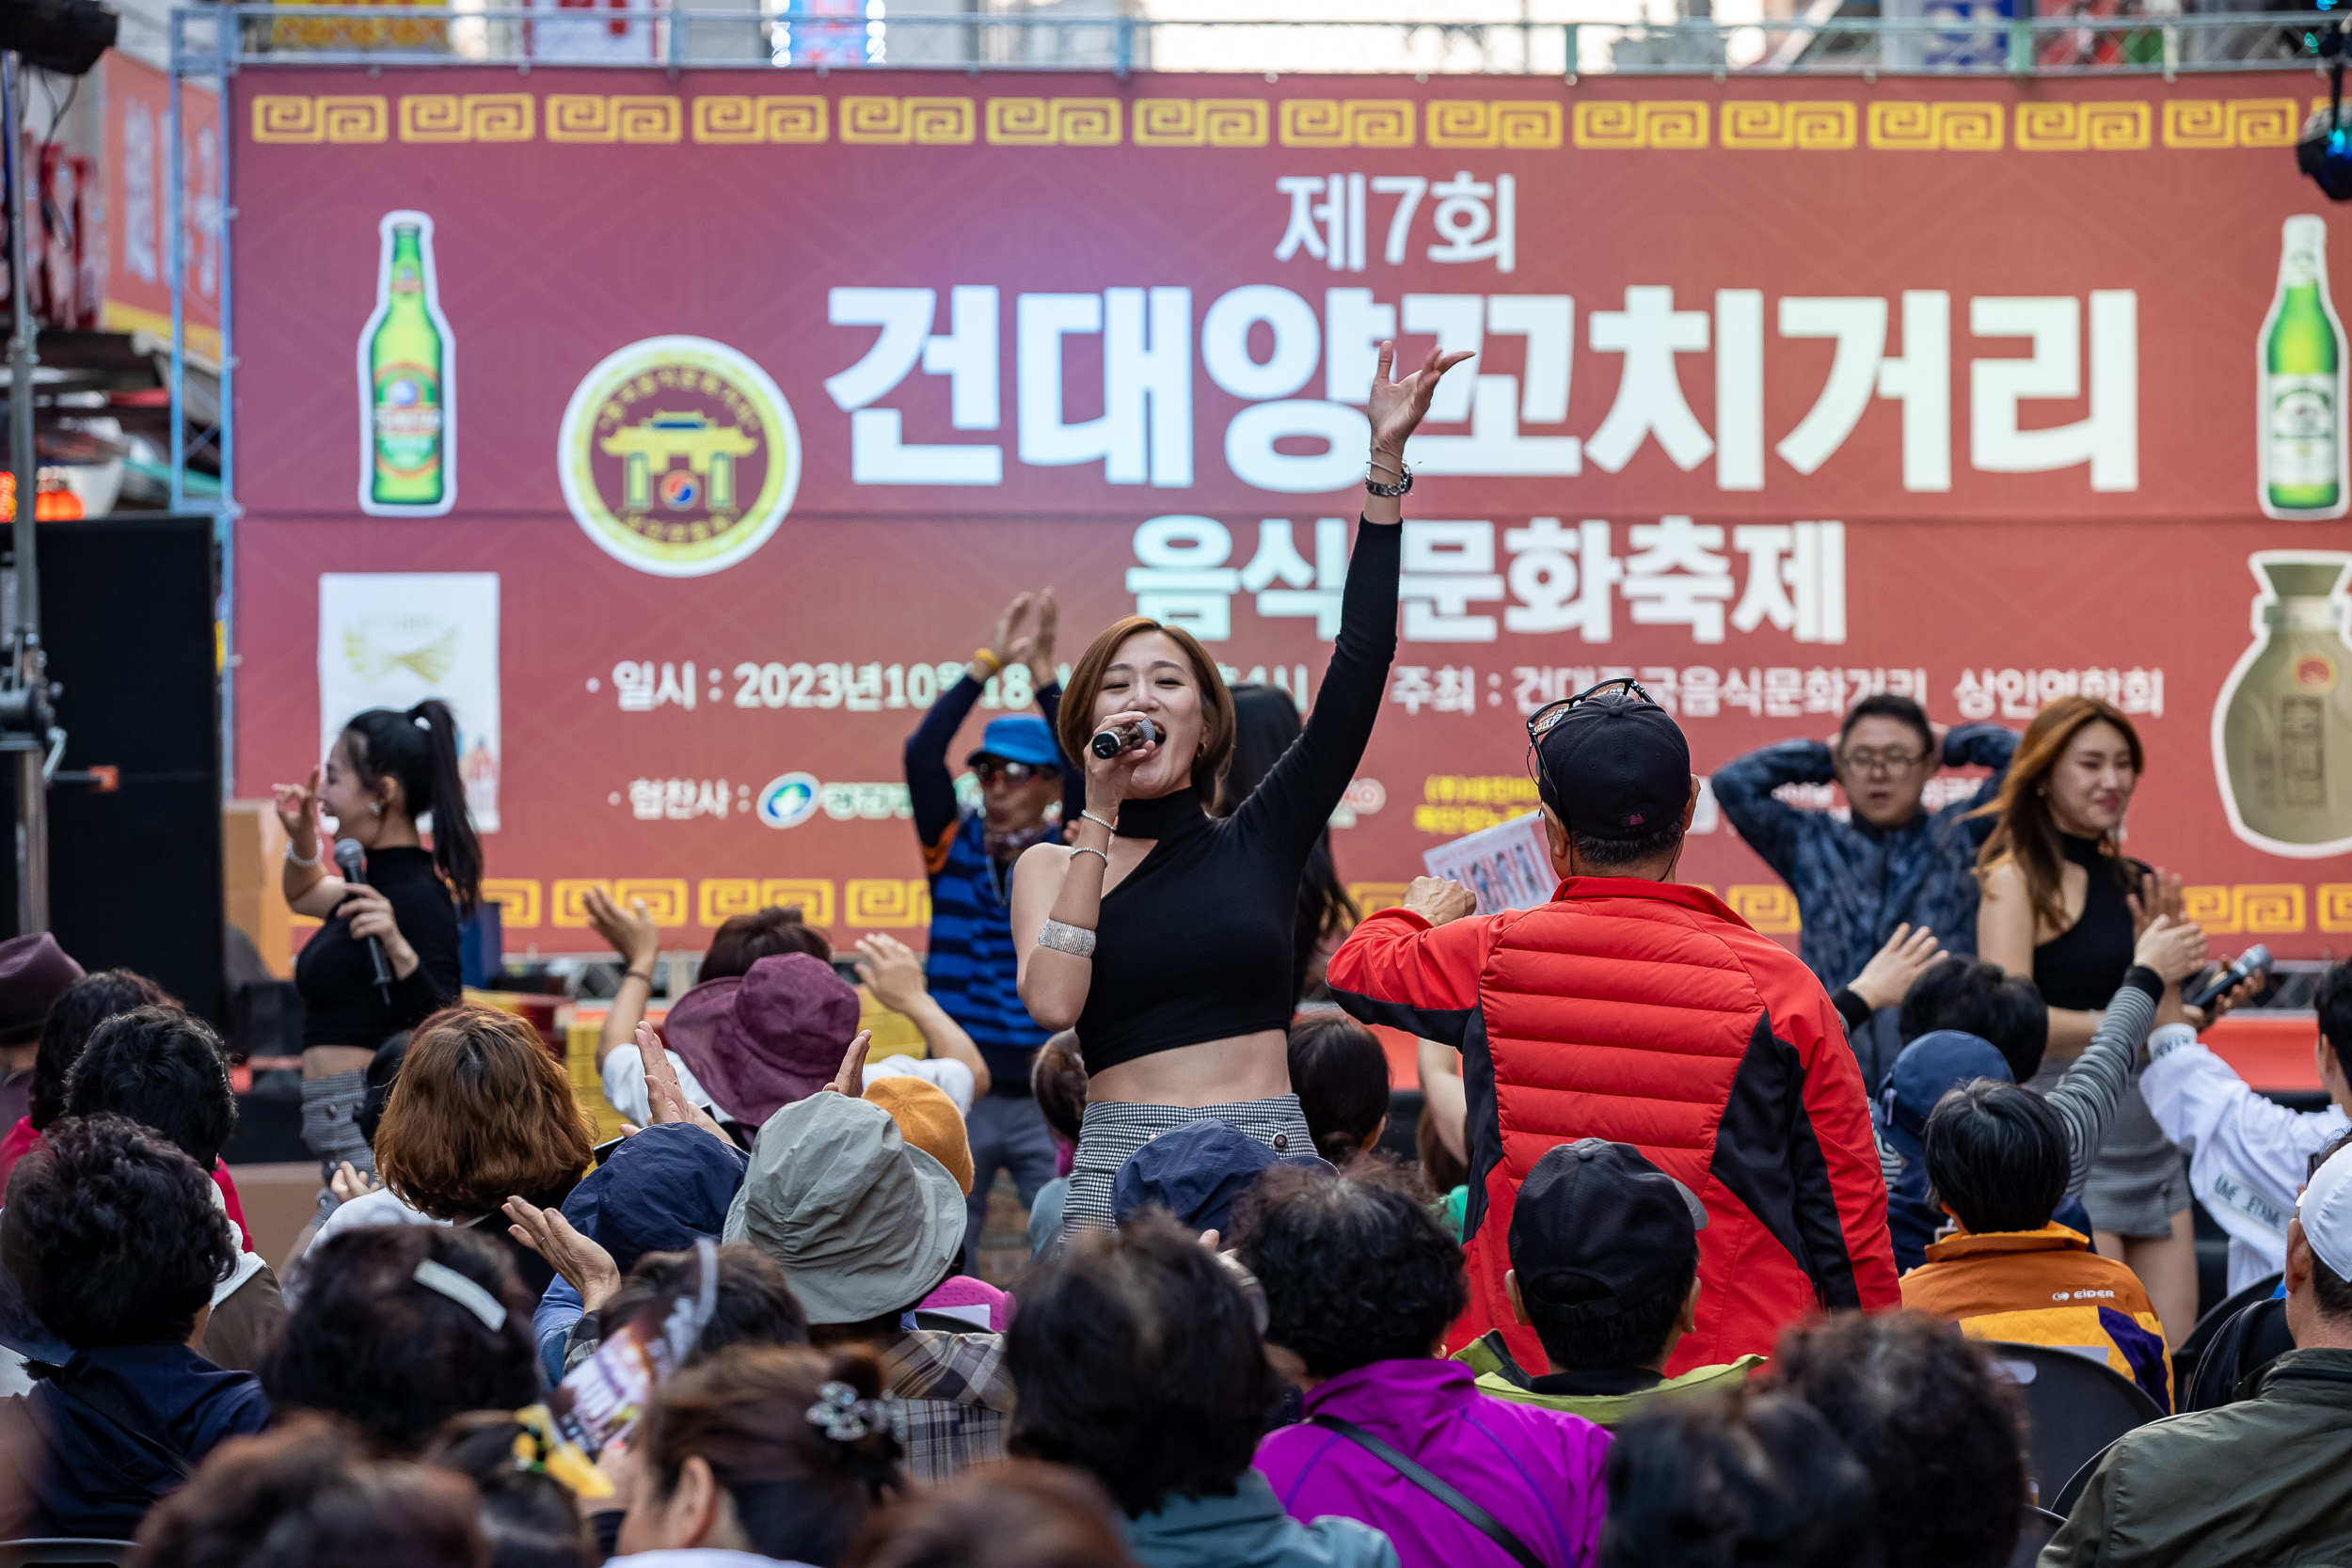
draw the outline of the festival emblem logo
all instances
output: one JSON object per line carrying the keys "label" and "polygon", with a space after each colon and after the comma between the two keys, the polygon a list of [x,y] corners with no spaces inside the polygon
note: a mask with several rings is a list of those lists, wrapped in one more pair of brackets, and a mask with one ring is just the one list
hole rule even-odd
{"label": "festival emblem logo", "polygon": [[773,532],[792,504],[801,472],[802,446],[790,406],[772,380],[745,355],[709,339],[666,335],[628,344],[596,365],[574,390],[559,436],[559,474],[568,509],[593,542],[614,558],[643,572],[670,577],[700,576],[729,567],[758,548]]}

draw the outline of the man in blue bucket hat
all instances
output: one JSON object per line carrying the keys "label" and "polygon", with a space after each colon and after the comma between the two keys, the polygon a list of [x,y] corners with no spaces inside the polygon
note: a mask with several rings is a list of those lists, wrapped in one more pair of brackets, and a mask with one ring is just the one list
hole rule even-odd
{"label": "man in blue bucket hat", "polygon": [[[1072,821],[1083,805],[1083,775],[1062,757],[1051,726],[1061,696],[1053,657],[1057,612],[1052,591],[1017,596],[998,619],[991,641],[976,650],[961,678],[938,697],[904,747],[904,762],[914,825],[925,849],[932,904],[927,978],[931,997],[969,1034],[987,1066],[990,1081],[966,1118],[975,1169],[965,1235],[966,1270],[972,1267],[995,1171],[1009,1168],[1025,1207],[1057,1173],[1057,1148],[1030,1088],[1030,1060],[1048,1033],[1034,1023],[1017,993],[1017,953],[1008,921],[1012,867],[1022,851],[1058,831],[1048,812],[1058,798]],[[1042,715],[1010,714],[991,719],[966,761],[978,785],[977,810],[961,806],[946,759],[953,738],[993,681],[1002,698],[1014,696],[1025,673]]]}

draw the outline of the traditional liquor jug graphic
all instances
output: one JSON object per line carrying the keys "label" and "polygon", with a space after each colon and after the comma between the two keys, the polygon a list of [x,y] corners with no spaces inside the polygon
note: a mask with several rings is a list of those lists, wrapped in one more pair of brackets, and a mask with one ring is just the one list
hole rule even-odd
{"label": "traditional liquor jug graphic", "polygon": [[2245,842],[2275,854],[2311,859],[2352,850],[2352,641],[2346,634],[2352,616],[2352,552],[2256,551],[2249,563],[2261,586],[2250,619],[2256,641],[2233,668],[2217,699],[2212,732],[2217,775],[2233,831]]}

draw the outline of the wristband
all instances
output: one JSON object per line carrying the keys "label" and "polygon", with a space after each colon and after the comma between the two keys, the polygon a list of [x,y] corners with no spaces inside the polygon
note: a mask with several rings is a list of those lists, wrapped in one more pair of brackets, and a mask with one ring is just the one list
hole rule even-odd
{"label": "wristband", "polygon": [[976,650],[973,656],[973,663],[986,663],[991,677],[1000,673],[1004,667],[1004,660],[990,649],[983,647]]}
{"label": "wristband", "polygon": [[2157,1028],[2151,1037],[2148,1047],[2150,1061],[2155,1061],[2182,1047],[2199,1043],[2194,1026],[2184,1023],[2168,1023]]}
{"label": "wristband", "polygon": [[318,866],[322,858],[319,852],[306,859],[296,853],[291,838],[285,847],[284,858],[290,863],[306,868],[312,868]]}
{"label": "wristband", "polygon": [[1093,930],[1050,919],[1043,923],[1037,940],[1040,946],[1083,958],[1090,958],[1096,946],[1096,934]]}

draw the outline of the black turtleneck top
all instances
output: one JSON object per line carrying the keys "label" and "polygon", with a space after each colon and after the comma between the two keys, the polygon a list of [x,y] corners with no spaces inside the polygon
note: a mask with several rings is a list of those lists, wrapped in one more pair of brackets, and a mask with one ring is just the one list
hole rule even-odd
{"label": "black turtleneck top", "polygon": [[1351,781],[1378,715],[1395,643],[1401,527],[1360,524],[1343,592],[1342,622],[1331,658],[1303,733],[1231,816],[1213,820],[1194,790],[1120,803],[1118,834],[1157,841],[1142,862],[1101,900],[1089,997],[1075,1026],[1089,1074],[1156,1052],[1289,1026],[1294,1007],[1293,932],[1301,868]]}
{"label": "black turtleneck top", "polygon": [[347,916],[338,911],[313,934],[295,959],[295,980],[306,1007],[303,1046],[344,1046],[374,1050],[390,1035],[413,1026],[460,995],[460,936],[454,899],[434,866],[430,851],[421,847],[380,847],[366,856],[368,880],[385,895],[401,933],[420,958],[408,977],[391,981],[389,1006],[373,984],[372,961],[363,940],[352,937]]}

